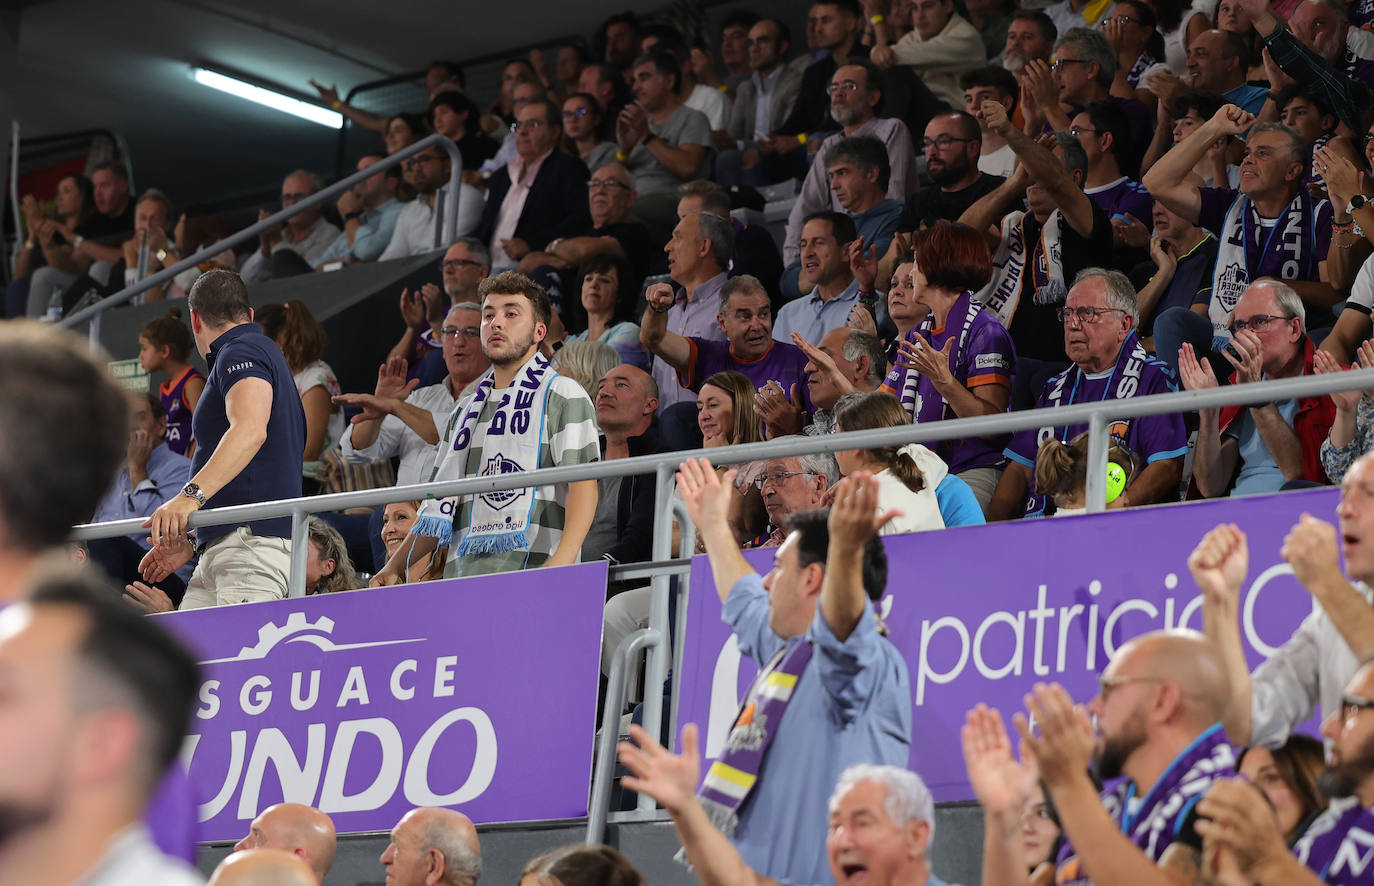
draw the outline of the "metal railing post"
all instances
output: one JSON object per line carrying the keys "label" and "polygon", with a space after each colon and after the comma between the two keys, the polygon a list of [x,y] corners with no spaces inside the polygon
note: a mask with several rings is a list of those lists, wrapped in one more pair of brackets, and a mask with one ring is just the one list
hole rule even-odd
{"label": "metal railing post", "polygon": [[[669,650],[672,662],[670,698],[670,713],[668,721],[668,738],[673,741],[680,732],[678,719],[680,696],[679,687],[683,674],[682,662],[685,644],[690,585],[690,569],[678,574],[676,620]],[[671,499],[673,516],[680,528],[680,542],[679,559],[691,564],[696,543],[696,528],[688,515],[685,503],[675,496]]]}
{"label": "metal railing post", "polygon": [[307,593],[306,582],[306,562],[309,551],[309,515],[302,507],[292,510],[291,517],[292,522],[291,537],[290,566],[288,590],[288,596],[294,598],[304,597]]}
{"label": "metal railing post", "polygon": [[[660,644],[649,649],[646,660],[643,711],[643,726],[649,734],[668,747],[672,747],[672,736],[662,736],[663,685],[667,676],[669,651]],[[667,575],[655,575],[651,580],[651,602],[649,628],[668,637],[670,584],[671,578]],[[661,463],[656,468],[655,515],[671,515],[672,509],[667,506],[672,495],[673,465]],[[667,559],[672,556],[672,519],[655,520],[652,554],[656,560]],[[652,810],[655,804],[650,797],[640,795],[638,809]]]}
{"label": "metal railing post", "polygon": [[[462,169],[461,154],[451,160],[450,178],[446,194],[442,191],[437,195],[436,218],[442,218],[441,233],[441,242],[435,246],[447,248],[456,238],[458,213],[461,197],[461,177]],[[441,228],[437,225],[436,230]]]}
{"label": "metal railing post", "polygon": [[611,790],[615,775],[615,751],[619,736],[620,712],[624,705],[628,671],[638,650],[648,647],[651,652],[662,647],[663,635],[650,627],[634,632],[620,641],[612,659],[611,670],[608,676],[600,728],[597,740],[588,812],[588,820],[585,842],[589,844],[603,843],[608,816]]}
{"label": "metal railing post", "polygon": [[[72,327],[132,299],[151,288],[170,282],[175,276],[205,260],[212,258],[238,242],[254,238],[264,231],[282,224],[304,210],[331,202],[331,198],[429,148],[436,146],[448,153],[454,174],[461,174],[462,164],[461,155],[453,141],[445,136],[434,134],[422,139],[363,170],[352,174],[282,210],[188,256],[171,266],[141,280],[63,319],[59,326]],[[454,197],[449,210],[456,226],[458,200]]]}
{"label": "metal railing post", "polygon": [[1089,513],[1095,513],[1105,510],[1107,456],[1108,446],[1105,411],[1099,410],[1090,417],[1088,424],[1089,441],[1085,492],[1086,506]]}

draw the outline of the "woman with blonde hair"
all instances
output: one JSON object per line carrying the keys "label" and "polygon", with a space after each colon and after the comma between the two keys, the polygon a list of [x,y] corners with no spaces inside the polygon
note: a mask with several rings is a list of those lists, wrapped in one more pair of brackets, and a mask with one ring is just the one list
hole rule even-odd
{"label": "woman with blonde hair", "polygon": [[[918,443],[901,446],[892,445],[869,449],[838,449],[834,453],[842,475],[848,476],[859,471],[871,471],[879,480],[878,514],[895,508],[903,513],[880,529],[881,536],[945,528],[935,489],[948,473],[948,467],[930,450]],[[883,392],[852,392],[840,398],[834,409],[836,432],[844,432],[909,425],[911,419],[895,396]]]}
{"label": "woman with blonde hair", "polygon": [[577,381],[592,401],[596,400],[600,380],[612,369],[622,362],[614,347],[601,341],[567,341],[553,356],[553,365],[558,372]]}
{"label": "woman with blonde hair", "polygon": [[[1045,441],[1039,449],[1035,466],[1036,492],[1054,504],[1052,515],[1063,516],[1086,513],[1086,489],[1088,462],[1089,433],[1083,432],[1067,444],[1053,437]],[[1107,491],[1107,505],[1116,500],[1129,483],[1135,471],[1135,461],[1133,453],[1114,438],[1108,445]]]}
{"label": "woman with blonde hair", "polygon": [[363,586],[350,559],[344,539],[336,529],[318,517],[311,517],[308,522],[309,553],[307,559],[306,594],[321,594],[358,589]]}

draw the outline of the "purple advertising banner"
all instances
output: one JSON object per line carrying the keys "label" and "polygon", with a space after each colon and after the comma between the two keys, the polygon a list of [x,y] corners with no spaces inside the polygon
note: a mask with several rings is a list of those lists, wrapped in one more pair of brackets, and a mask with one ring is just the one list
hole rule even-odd
{"label": "purple advertising banner", "polygon": [[[1279,554],[1283,539],[1304,512],[1332,521],[1339,493],[1330,488],[1269,496],[1195,503],[1101,515],[1078,516],[888,537],[889,577],[881,611],[908,665],[913,696],[913,734],[909,766],[923,777],[938,801],[970,800],[958,734],[968,710],[980,701],[1000,710],[1010,727],[1010,714],[1024,709],[1022,697],[1036,681],[1061,682],[1076,699],[1087,703],[1096,692],[1096,678],[1119,646],[1140,633],[1170,627],[1202,628],[1201,600],[1185,561],[1204,533],[1221,522],[1234,522],[1248,535],[1250,566],[1240,611],[1247,656],[1253,666],[1282,645],[1315,605]],[[741,656],[730,630],[721,622],[721,608],[706,557],[697,557],[692,570],[678,723],[698,722],[707,758],[717,757],[757,668]],[[771,568],[773,549],[745,553],[760,573]]]}
{"label": "purple advertising banner", "polygon": [[300,599],[190,611],[162,616],[197,652],[205,672],[183,757],[199,800],[199,840],[238,840],[261,810],[283,800],[316,806],[331,815],[339,832],[387,830],[412,806],[446,806],[461,810],[477,823],[584,816],[587,811],[606,570],[605,562]]}

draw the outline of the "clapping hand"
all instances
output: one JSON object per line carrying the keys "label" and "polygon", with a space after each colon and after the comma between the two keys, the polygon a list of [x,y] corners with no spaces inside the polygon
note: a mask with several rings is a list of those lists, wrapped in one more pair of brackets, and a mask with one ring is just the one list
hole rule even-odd
{"label": "clapping hand", "polygon": [[632,774],[621,779],[625,788],[649,796],[672,815],[676,816],[693,801],[700,776],[700,761],[697,725],[689,723],[684,727],[681,738],[682,754],[674,754],[650,736],[641,726],[630,725],[630,736],[635,743],[622,742],[618,745],[617,754],[619,760]]}
{"label": "clapping hand", "polygon": [[1185,342],[1180,346],[1178,363],[1180,380],[1186,390],[1200,390],[1219,386],[1218,382],[1209,361],[1199,361],[1192,345]]}
{"label": "clapping hand", "polygon": [[1065,787],[1080,779],[1086,780],[1095,742],[1094,730],[1083,707],[1075,705],[1065,689],[1058,684],[1037,683],[1025,697],[1026,708],[1039,728],[1040,734],[1036,736],[1025,714],[1016,713],[1014,720],[1023,742],[1022,746],[1036,761],[1045,784],[1052,789]]}
{"label": "clapping hand", "polygon": [[734,469],[728,470],[723,478],[718,475],[708,459],[687,459],[680,466],[676,476],[678,489],[687,507],[689,517],[698,528],[712,525],[727,525],[734,479],[738,472]]}
{"label": "clapping hand", "polygon": [[903,338],[899,343],[899,352],[896,365],[905,369],[914,369],[933,383],[940,390],[954,380],[950,367],[952,349],[955,342],[955,336],[951,335],[942,348],[936,349],[928,339],[917,330],[913,334],[914,342]]}
{"label": "clapping hand", "polygon": [[1236,369],[1236,383],[1250,383],[1260,381],[1263,375],[1263,346],[1257,334],[1250,329],[1238,331],[1233,337],[1230,346],[1222,350],[1221,355]]}
{"label": "clapping hand", "polygon": [[[1356,410],[1363,393],[1360,389],[1356,388],[1348,391],[1333,392],[1329,395],[1339,412],[1353,414]],[[1313,374],[1332,374],[1346,371],[1330,353],[1317,348],[1314,352]],[[1367,341],[1360,344],[1356,362],[1349,368],[1353,370],[1374,366],[1374,343]]]}

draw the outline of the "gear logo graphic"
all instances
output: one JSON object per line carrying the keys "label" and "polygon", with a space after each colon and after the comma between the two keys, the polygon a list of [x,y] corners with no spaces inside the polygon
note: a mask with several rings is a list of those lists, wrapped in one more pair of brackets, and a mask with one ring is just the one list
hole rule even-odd
{"label": "gear logo graphic", "polygon": [[279,645],[290,643],[303,643],[311,645],[326,653],[375,647],[425,642],[426,638],[413,638],[355,643],[336,643],[331,636],[335,628],[335,621],[323,615],[312,623],[304,612],[291,612],[280,626],[271,621],[259,628],[256,643],[250,646],[243,646],[235,656],[201,661],[200,664],[214,664],[265,659]]}

